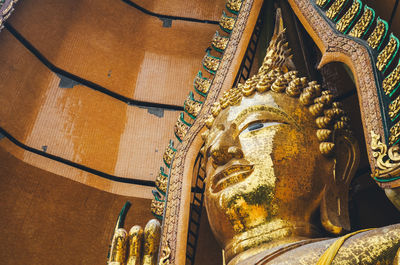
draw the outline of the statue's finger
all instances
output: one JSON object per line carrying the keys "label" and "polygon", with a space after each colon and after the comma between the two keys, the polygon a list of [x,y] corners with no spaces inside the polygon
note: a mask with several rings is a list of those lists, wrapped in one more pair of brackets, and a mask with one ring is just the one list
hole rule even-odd
{"label": "statue's finger", "polygon": [[143,265],[152,265],[156,264],[157,254],[160,240],[161,230],[161,226],[158,220],[152,219],[147,224],[144,231],[144,239],[143,260]]}
{"label": "statue's finger", "polygon": [[134,226],[130,229],[128,239],[129,237],[128,258],[127,265],[140,265],[141,257],[141,253],[143,242],[143,229],[139,226]]}
{"label": "statue's finger", "polygon": [[126,253],[127,237],[127,233],[125,229],[120,228],[118,229],[117,229],[113,237],[111,245],[110,256],[108,264],[111,265],[123,265],[125,261]]}

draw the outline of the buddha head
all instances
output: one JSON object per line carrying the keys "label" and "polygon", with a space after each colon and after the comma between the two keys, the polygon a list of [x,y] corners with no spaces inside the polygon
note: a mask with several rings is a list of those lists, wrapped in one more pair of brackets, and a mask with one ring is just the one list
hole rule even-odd
{"label": "buddha head", "polygon": [[348,126],[348,119],[330,91],[323,91],[317,83],[298,76],[297,72],[284,67],[287,56],[287,45],[280,43],[283,39],[280,33],[271,43],[264,63],[258,73],[244,83],[224,93],[221,99],[212,107],[212,114],[206,123],[208,130],[203,134],[206,176],[205,203],[211,227],[217,239],[226,251],[238,252],[232,248],[245,249],[255,244],[261,244],[274,238],[295,236],[308,237],[315,235],[315,213],[320,209],[320,223],[330,233],[339,234],[350,229],[348,210],[348,192],[350,183],[358,164],[359,153],[357,144]]}

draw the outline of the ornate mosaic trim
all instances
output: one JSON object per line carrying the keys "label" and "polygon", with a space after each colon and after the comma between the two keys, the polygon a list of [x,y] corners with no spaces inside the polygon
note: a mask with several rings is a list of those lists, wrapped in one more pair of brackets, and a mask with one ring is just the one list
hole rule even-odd
{"label": "ornate mosaic trim", "polygon": [[19,1],[17,0],[0,0],[0,31],[3,29],[4,25],[4,23],[9,17],[14,10],[14,5]]}
{"label": "ornate mosaic trim", "polygon": [[227,45],[229,41],[229,37],[225,37],[220,35],[218,31],[217,30],[214,36],[211,44],[214,49],[219,52],[223,52],[226,48]]}
{"label": "ornate mosaic trim", "polygon": [[[391,188],[395,186],[400,186],[400,152],[400,147],[397,145],[388,148],[386,144],[382,143],[380,135],[374,133],[374,131],[371,131],[371,147],[373,151],[373,155],[376,159],[376,166],[375,170],[372,175],[375,180],[380,186],[385,188],[387,186]],[[390,185],[386,184],[390,183]]]}
{"label": "ornate mosaic trim", "polygon": [[328,10],[327,9],[326,16],[334,21],[336,21],[338,17],[339,13],[343,7],[344,7],[348,0],[335,0]]}
{"label": "ornate mosaic trim", "polygon": [[[233,15],[229,17],[224,10],[220,21],[221,32],[217,30],[212,40],[211,47],[208,48],[202,62],[202,66],[211,77],[203,77],[203,74],[200,70],[193,81],[194,91],[189,93],[188,97],[184,103],[184,112],[181,112],[174,127],[174,132],[177,142],[181,143],[202,109],[205,100],[209,92],[215,74],[219,67],[221,62],[221,58],[211,55],[211,49],[222,55],[227,47],[230,39],[230,34],[233,29],[237,19],[237,15],[242,5],[242,0],[227,0],[226,6],[227,10]],[[165,199],[167,195],[169,177],[168,176],[172,161],[176,152],[174,145],[174,141],[170,140],[170,142],[164,153],[163,160],[165,168],[162,166],[156,180],[156,186],[157,190],[152,191],[154,196],[151,208],[152,212],[157,218],[162,219],[165,205]]]}
{"label": "ornate mosaic trim", "polygon": [[377,58],[377,64],[376,62],[377,69],[383,72],[385,72],[387,68],[393,60],[399,49],[399,42],[398,38],[391,34],[390,39],[388,43],[385,47],[379,54]]}
{"label": "ornate mosaic trim", "polygon": [[362,9],[362,4],[360,0],[355,0],[350,8],[345,14],[339,21],[336,25],[336,28],[343,33],[347,33],[349,29],[353,24],[355,21],[355,20],[359,15]]}
{"label": "ornate mosaic trim", "polygon": [[372,25],[374,20],[375,20],[375,11],[369,7],[365,5],[363,14],[359,20],[357,21],[355,25],[350,32],[349,35],[353,37],[360,38],[364,37]]}
{"label": "ornate mosaic trim", "polygon": [[202,64],[205,70],[211,74],[215,74],[215,73],[219,66],[221,58],[210,55],[210,51],[208,50],[202,61]]}
{"label": "ornate mosaic trim", "polygon": [[379,50],[382,44],[382,42],[386,36],[388,30],[388,26],[387,22],[383,20],[378,17],[376,23],[376,25],[373,31],[367,40],[368,45],[372,48],[375,49]]}
{"label": "ornate mosaic trim", "polygon": [[[161,243],[160,249],[171,248],[169,259],[170,264],[176,264],[182,261],[177,261],[177,254],[178,252],[177,245],[181,239],[180,233],[185,230],[180,227],[188,224],[181,224],[182,199],[182,195],[187,193],[189,187],[183,185],[188,181],[184,175],[184,167],[190,147],[203,126],[213,103],[216,102],[223,84],[227,75],[231,69],[236,51],[241,38],[247,24],[248,17],[254,0],[244,0],[240,11],[237,16],[235,25],[230,35],[230,39],[222,57],[218,69],[213,77],[212,83],[207,96],[200,113],[189,129],[189,131],[177,148],[171,167],[167,195],[167,203],[164,214]],[[199,81],[202,79],[196,76],[195,80]],[[188,236],[185,233],[184,237]]]}
{"label": "ornate mosaic trim", "polygon": [[400,84],[400,59],[397,66],[384,80],[383,83],[383,87],[385,94],[390,96],[391,98],[395,93]]}
{"label": "ornate mosaic trim", "polygon": [[[379,116],[379,126],[383,127],[383,141],[390,146],[392,146],[400,142],[400,96],[398,90],[400,79],[400,61],[393,61],[398,58],[400,42],[394,34],[389,32],[388,23],[380,18],[375,16],[375,11],[365,5],[362,13],[363,3],[359,0],[352,0],[348,5],[345,0],[334,0],[330,1],[314,0],[309,0],[311,5],[320,11],[319,13],[327,20],[331,20],[334,23],[335,29],[341,33],[334,33],[337,37],[341,36],[350,36],[357,40],[358,43],[370,51],[370,59],[364,61],[360,65],[372,62],[372,74],[370,73],[370,79],[373,80],[368,86],[362,87],[358,84],[358,92],[369,94],[362,97],[364,101],[370,100],[373,92],[375,98],[379,103],[374,110],[368,105],[368,112],[376,111],[375,116]],[[362,109],[364,119],[368,120],[366,113],[366,108]],[[371,127],[378,124],[378,123],[367,122]],[[370,157],[370,161],[373,165],[374,158]],[[358,79],[362,75],[363,79],[364,74],[358,74]],[[297,3],[303,1],[297,0],[292,0]],[[353,47],[357,42],[352,42]],[[375,83],[375,88],[370,85]],[[382,112],[377,111],[380,108]],[[350,38],[347,42],[351,42]],[[341,53],[345,53],[342,49]]]}

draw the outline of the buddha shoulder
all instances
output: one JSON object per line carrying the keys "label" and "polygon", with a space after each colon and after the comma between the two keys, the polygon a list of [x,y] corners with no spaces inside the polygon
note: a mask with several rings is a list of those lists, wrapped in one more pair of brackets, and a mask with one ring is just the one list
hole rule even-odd
{"label": "buddha shoulder", "polygon": [[269,264],[278,265],[295,264],[308,265],[312,264],[323,265],[334,264],[347,265],[361,264],[365,265],[380,264],[400,264],[400,253],[398,253],[400,246],[400,224],[396,224],[355,234],[345,240],[338,250],[334,251],[335,255],[332,263],[318,263],[321,257],[339,238],[327,239],[310,243],[300,243],[300,246],[294,244],[290,244],[272,249],[266,250],[248,259],[238,263],[239,265],[250,264]]}

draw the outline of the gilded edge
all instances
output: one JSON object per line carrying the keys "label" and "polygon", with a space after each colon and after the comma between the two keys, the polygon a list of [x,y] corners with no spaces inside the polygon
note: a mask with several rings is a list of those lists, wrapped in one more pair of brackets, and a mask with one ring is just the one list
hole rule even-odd
{"label": "gilded edge", "polygon": [[364,13],[349,33],[349,35],[353,37],[362,38],[368,30],[372,24],[374,19],[375,19],[375,11],[367,6],[365,5],[364,9]]}
{"label": "gilded edge", "polygon": [[374,49],[379,49],[380,46],[387,33],[388,29],[388,27],[387,22],[383,20],[378,17],[377,22],[377,24],[370,36],[368,37],[367,42],[370,47]]}
{"label": "gilded edge", "polygon": [[197,119],[196,118],[200,112],[202,107],[202,102],[195,99],[192,90],[189,94],[188,98],[185,100],[184,105],[184,109],[187,114],[193,119]]}
{"label": "gilded edge", "polygon": [[329,0],[316,0],[316,4],[321,7],[323,7],[328,3],[331,1]]}
{"label": "gilded edge", "polygon": [[396,54],[399,48],[399,40],[392,34],[391,33],[390,38],[390,39],[388,43],[379,54],[377,58],[377,62],[376,65],[378,70],[381,71],[385,71],[388,66],[391,62],[393,58]]}
{"label": "gilded edge", "polygon": [[212,74],[215,74],[220,64],[220,58],[210,55],[210,53],[208,50],[202,61],[202,64],[205,70]]}
{"label": "gilded edge", "polygon": [[[316,6],[312,4],[310,0],[288,0],[291,6],[307,30],[314,39],[314,41],[318,42],[326,49],[323,56],[330,54],[341,54],[347,57],[353,62],[355,74],[357,75],[357,89],[362,117],[366,132],[373,130],[380,135],[384,135],[383,121],[379,111],[375,110],[380,109],[380,105],[377,93],[378,89],[378,84],[374,74],[374,70],[375,64],[369,54],[367,47],[341,34],[337,34],[330,26],[327,22],[316,9]],[[372,171],[375,171],[375,159],[372,154],[372,150],[368,147],[368,156]],[[367,143],[371,143],[371,137],[369,133],[365,133]],[[335,57],[334,57],[330,57],[333,62]]]}
{"label": "gilded edge", "polygon": [[168,241],[167,243],[161,250],[161,254],[159,262],[159,265],[169,265],[170,263],[170,258],[171,250],[169,246]]}
{"label": "gilded edge", "polygon": [[389,144],[392,145],[396,144],[400,138],[400,122],[397,122],[395,125],[390,128]]}
{"label": "gilded edge", "polygon": [[389,104],[389,116],[393,122],[395,120],[400,111],[400,97],[399,95],[396,99]]}
{"label": "gilded edge", "polygon": [[223,13],[219,22],[219,24],[222,30],[228,33],[229,33],[233,30],[236,20],[236,18],[227,16],[225,12],[223,10]]}
{"label": "gilded edge", "polygon": [[203,126],[213,103],[217,100],[226,76],[232,64],[233,60],[239,41],[240,41],[248,19],[254,0],[244,0],[241,10],[238,15],[235,26],[232,31],[229,43],[225,51],[218,70],[216,74],[208,95],[200,114],[191,127],[190,131],[179,146],[172,163],[168,190],[167,201],[163,222],[163,228],[161,242],[161,250],[169,245],[171,252],[169,260],[170,264],[176,264],[175,260],[177,251],[176,247],[179,228],[180,213],[181,203],[180,199],[182,193],[183,175],[185,160],[191,144]]}
{"label": "gilded edge", "polygon": [[238,14],[238,13],[240,10],[242,4],[242,0],[228,0],[226,6],[226,7],[230,12],[234,14]]}
{"label": "gilded edge", "polygon": [[1,4],[0,9],[0,32],[4,26],[4,23],[9,17],[14,10],[14,5],[19,1],[17,0],[6,0]]}
{"label": "gilded edge", "polygon": [[334,20],[335,21],[337,16],[344,6],[347,1],[348,0],[336,0],[327,11],[326,14],[326,16],[330,19]]}
{"label": "gilded edge", "polygon": [[212,82],[211,80],[202,76],[202,72],[200,71],[199,71],[194,80],[193,84],[195,91],[204,97],[208,96],[207,95]]}
{"label": "gilded edge", "polygon": [[352,5],[342,18],[339,21],[336,25],[336,28],[340,31],[344,33],[347,33],[347,30],[351,27],[354,22],[355,18],[358,16],[361,11],[362,7],[362,4],[360,0],[354,0],[353,4]]}
{"label": "gilded edge", "polygon": [[212,40],[212,44],[211,42],[213,48],[218,51],[221,52],[225,50],[227,45],[229,41],[229,37],[224,37],[220,35],[218,31],[217,30]]}
{"label": "gilded edge", "polygon": [[[400,179],[400,147],[397,145],[388,148],[386,144],[382,143],[381,136],[377,134],[373,131],[371,131],[371,148],[373,151],[373,155],[375,159],[375,170],[372,175],[374,179],[380,186],[385,185],[385,187],[391,187],[391,182],[395,182],[395,181]],[[400,185],[400,183],[397,184]]]}
{"label": "gilded edge", "polygon": [[400,86],[400,59],[397,66],[386,78],[385,78],[382,85],[384,90],[385,94],[390,96],[391,97],[399,86]]}

